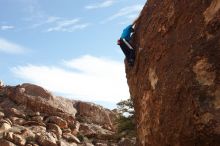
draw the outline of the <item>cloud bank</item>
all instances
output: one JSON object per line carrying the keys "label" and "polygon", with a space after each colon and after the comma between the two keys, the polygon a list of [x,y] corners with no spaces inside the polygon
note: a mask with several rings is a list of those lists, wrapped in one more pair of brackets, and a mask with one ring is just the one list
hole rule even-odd
{"label": "cloud bank", "polygon": [[14,74],[18,77],[31,82],[42,86],[54,92],[58,93],[67,97],[71,97],[75,99],[90,101],[99,101],[114,102],[118,102],[123,99],[128,99],[129,95],[128,87],[126,81],[124,67],[122,63],[112,60],[104,58],[97,57],[86,55],[79,58],[67,61],[62,61],[62,67],[54,66],[39,66],[30,64],[25,66],[18,66],[11,69]]}
{"label": "cloud bank", "polygon": [[19,54],[23,53],[27,50],[26,48],[22,46],[12,42],[3,38],[0,38],[0,52],[2,52],[12,54]]}

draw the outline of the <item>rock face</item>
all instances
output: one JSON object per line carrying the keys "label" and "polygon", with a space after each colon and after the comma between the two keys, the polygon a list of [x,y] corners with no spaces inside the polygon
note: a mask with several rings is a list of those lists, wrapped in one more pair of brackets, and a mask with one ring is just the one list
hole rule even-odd
{"label": "rock face", "polygon": [[[115,133],[112,127],[113,120],[109,117],[115,117],[114,113],[97,105],[81,102],[79,103],[86,106],[79,106],[80,119],[81,118],[85,120],[83,122],[77,121],[79,118],[75,116],[77,112],[75,101],[70,100],[60,97],[56,97],[43,88],[39,86],[31,84],[23,84],[16,86],[0,86],[0,146],[12,146],[16,145],[23,146],[75,146],[92,145],[93,140],[98,141],[102,141],[101,144],[112,144],[113,138]],[[89,117],[88,113],[93,113]]]}
{"label": "rock face", "polygon": [[24,84],[20,86],[16,86],[15,88],[11,87],[6,87],[7,95],[10,99],[19,104],[21,104],[30,108],[33,110],[43,112],[50,114],[59,113],[65,113],[75,116],[76,112],[76,110],[73,106],[71,102],[65,99],[63,99],[54,96],[44,89],[43,88],[36,85],[28,84]]}
{"label": "rock face", "polygon": [[77,110],[77,117],[82,121],[88,123],[93,123],[98,125],[102,125],[105,128],[110,130],[114,130],[115,129],[114,124],[112,120],[112,119],[116,118],[115,115],[116,115],[113,111],[103,108],[103,107],[92,103],[79,101],[75,101],[74,106]]}
{"label": "rock face", "polygon": [[131,95],[134,100],[136,114],[138,146],[220,146],[220,50],[220,0],[165,0],[161,1],[155,0],[148,0],[136,24],[134,37],[132,41],[136,51],[136,61],[133,67],[126,66],[126,72]]}

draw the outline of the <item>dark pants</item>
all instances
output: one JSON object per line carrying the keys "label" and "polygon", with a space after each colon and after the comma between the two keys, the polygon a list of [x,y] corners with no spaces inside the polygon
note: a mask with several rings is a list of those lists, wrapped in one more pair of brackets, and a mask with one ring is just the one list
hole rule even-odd
{"label": "dark pants", "polygon": [[124,39],[120,39],[120,43],[121,41],[120,46],[122,50],[125,55],[126,58],[128,62],[130,61],[134,61],[135,59],[135,51],[128,41],[127,41]]}

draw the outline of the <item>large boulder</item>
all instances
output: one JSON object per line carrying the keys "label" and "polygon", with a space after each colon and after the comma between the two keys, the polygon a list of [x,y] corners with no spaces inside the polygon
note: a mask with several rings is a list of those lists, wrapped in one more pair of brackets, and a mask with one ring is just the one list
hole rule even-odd
{"label": "large boulder", "polygon": [[77,117],[79,121],[86,123],[91,123],[99,125],[101,125],[105,128],[109,130],[110,130],[114,131],[115,129],[114,125],[114,121],[116,117],[116,114],[112,111],[108,109],[106,109],[101,106],[97,105],[93,103],[78,101],[74,101],[74,106],[77,110]]}
{"label": "large boulder", "polygon": [[76,112],[76,109],[73,107],[72,102],[67,99],[66,99],[59,97],[54,96],[46,90],[39,86],[31,84],[26,84],[28,83],[24,84],[20,85],[22,86],[10,87],[6,87],[6,93],[9,98],[13,101],[17,103],[27,107],[33,110],[33,111],[37,111],[45,113],[52,115],[56,115],[60,113],[63,113],[75,116]]}
{"label": "large boulder", "polygon": [[80,125],[79,133],[89,138],[95,138],[105,140],[113,139],[115,134],[115,133],[106,129],[105,129],[98,125],[94,124],[88,124],[84,123]]}
{"label": "large boulder", "polygon": [[126,65],[126,72],[131,95],[134,101],[137,126],[137,145],[140,146],[205,146],[220,146],[220,59],[220,0],[148,0],[136,24],[134,36],[132,44],[136,50],[136,61],[133,67]]}

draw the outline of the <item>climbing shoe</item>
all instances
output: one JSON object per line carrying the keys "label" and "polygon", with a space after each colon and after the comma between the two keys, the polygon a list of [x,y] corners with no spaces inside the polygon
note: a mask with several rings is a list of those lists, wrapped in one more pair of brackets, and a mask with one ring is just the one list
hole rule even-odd
{"label": "climbing shoe", "polygon": [[128,65],[131,66],[135,65],[134,64],[134,59],[129,59],[128,61]]}

